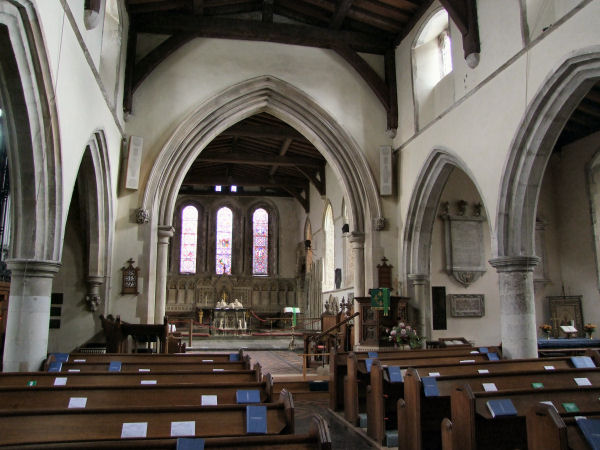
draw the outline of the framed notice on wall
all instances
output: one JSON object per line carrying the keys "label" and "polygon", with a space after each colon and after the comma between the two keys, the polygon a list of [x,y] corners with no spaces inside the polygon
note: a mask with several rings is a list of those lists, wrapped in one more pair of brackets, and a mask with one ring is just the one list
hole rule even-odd
{"label": "framed notice on wall", "polygon": [[451,294],[448,295],[452,317],[482,317],[485,315],[484,300],[484,294]]}

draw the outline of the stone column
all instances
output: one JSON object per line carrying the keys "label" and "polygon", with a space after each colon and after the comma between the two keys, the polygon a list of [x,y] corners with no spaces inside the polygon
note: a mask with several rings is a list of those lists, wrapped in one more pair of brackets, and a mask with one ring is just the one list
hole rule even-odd
{"label": "stone column", "polygon": [[[361,297],[365,295],[365,274],[364,251],[364,245],[365,237],[364,233],[352,232],[349,237],[352,249],[352,256],[354,259],[354,297]],[[354,318],[354,345],[359,345],[360,332],[359,321]],[[354,311],[359,312],[359,303],[354,300]]]}
{"label": "stone column", "polygon": [[174,233],[174,228],[171,226],[158,226],[158,245],[157,254],[156,277],[155,309],[154,322],[157,324],[162,324],[165,316],[166,301],[167,281],[169,246],[169,241]]}
{"label": "stone column", "polygon": [[411,303],[418,308],[419,314],[418,323],[416,324],[419,335],[425,335],[427,340],[430,340],[432,335],[432,328],[431,311],[428,287],[429,285],[429,277],[424,274],[408,274],[407,279],[408,277],[409,288],[412,293],[413,298]]}
{"label": "stone column", "polygon": [[25,260],[7,260],[7,265],[11,272],[11,281],[3,364],[3,372],[15,372],[38,371],[47,355],[50,312],[50,299],[53,278],[60,268],[60,263],[53,261]]}
{"label": "stone column", "polygon": [[490,260],[490,264],[497,270],[499,277],[499,290],[501,306],[501,337],[503,356],[511,359],[520,358],[536,358],[538,354],[534,294],[533,272],[540,259],[535,256],[517,256],[515,257],[501,257]]}
{"label": "stone column", "polygon": [[364,247],[365,237],[364,233],[352,232],[349,238],[352,248],[352,256],[354,259],[354,293],[355,297],[360,297],[365,295],[365,274],[364,251]]}
{"label": "stone column", "polygon": [[101,301],[100,292],[100,287],[104,281],[104,277],[100,276],[88,276],[87,280],[88,288],[87,293],[85,299],[87,304],[90,311],[96,311]]}

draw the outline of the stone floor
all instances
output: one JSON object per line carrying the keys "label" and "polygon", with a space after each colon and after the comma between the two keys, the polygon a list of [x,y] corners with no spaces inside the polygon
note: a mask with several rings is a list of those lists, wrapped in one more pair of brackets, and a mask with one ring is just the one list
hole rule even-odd
{"label": "stone floor", "polygon": [[[297,340],[294,351],[288,349],[290,337],[284,338],[259,339],[255,338],[247,339],[238,339],[230,338],[226,339],[194,340],[191,351],[236,351],[240,348],[245,348],[244,353],[250,355],[251,363],[259,362],[262,368],[263,373],[271,373],[275,381],[287,380],[292,381],[303,379],[302,348],[302,343]],[[338,414],[331,411],[328,407],[328,399],[312,400],[295,401],[295,421],[296,433],[304,433],[309,430],[313,414],[321,414],[329,424],[333,449],[356,450],[374,448],[380,448],[367,438],[365,434],[349,424]],[[306,379],[313,380],[328,380],[328,366],[321,366],[308,369]]]}

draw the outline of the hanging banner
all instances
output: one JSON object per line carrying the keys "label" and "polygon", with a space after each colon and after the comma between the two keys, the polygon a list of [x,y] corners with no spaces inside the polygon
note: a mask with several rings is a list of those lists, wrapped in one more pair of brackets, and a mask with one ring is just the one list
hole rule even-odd
{"label": "hanging banner", "polygon": [[371,295],[371,308],[377,310],[383,310],[383,315],[387,317],[389,312],[390,306],[390,296],[391,298],[390,288],[379,288],[375,289],[372,289],[369,291]]}

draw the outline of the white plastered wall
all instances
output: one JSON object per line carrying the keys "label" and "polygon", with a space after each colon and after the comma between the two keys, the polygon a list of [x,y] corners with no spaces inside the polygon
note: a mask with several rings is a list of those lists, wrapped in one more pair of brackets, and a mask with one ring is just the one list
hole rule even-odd
{"label": "white plastered wall", "polygon": [[[447,330],[433,330],[432,339],[461,336],[474,341],[479,345],[498,345],[500,341],[500,309],[498,287],[498,277],[495,269],[486,264],[486,272],[478,279],[466,288],[446,271],[445,237],[444,222],[439,216],[439,208],[432,232],[431,259],[431,271],[430,282],[431,286],[444,286],[447,294],[484,294],[485,315],[480,318],[471,317],[467,318],[452,317],[450,305],[447,299],[446,307],[447,325]],[[473,205],[481,201],[476,189],[466,174],[456,167],[450,174],[439,203],[449,202],[450,213],[454,214],[456,210],[456,201],[463,200],[468,203],[467,213],[471,214]],[[489,219],[484,212],[485,220],[482,224],[483,232],[483,249],[485,262],[491,258],[490,235],[490,228]]]}
{"label": "white plastered wall", "polygon": [[[44,1],[36,1],[36,7],[44,36],[52,79],[59,122],[63,188],[62,192],[63,216],[61,232],[64,236],[66,222],[74,186],[83,153],[95,132],[101,131],[105,139],[109,173],[112,178],[108,181],[110,202],[116,206],[117,180],[122,137],[121,130],[122,124],[116,121],[114,111],[110,109],[103,91],[103,87],[95,75],[100,54],[102,34],[102,25],[86,33],[83,23],[83,2]],[[101,290],[103,302],[98,311],[93,313],[88,310],[83,296],[70,304],[69,322],[79,323],[77,336],[63,336],[51,339],[51,350],[62,349],[72,349],[94,335],[99,329],[89,328],[92,322],[99,328],[98,320],[91,321],[91,317],[103,313],[110,308],[108,294],[112,275],[108,272],[105,283]],[[79,290],[84,283],[87,273],[78,273]],[[69,249],[65,266],[71,266],[72,253]],[[52,290],[61,293],[60,282]],[[61,274],[62,279],[68,279],[73,275]],[[110,258],[113,249],[106,249]],[[73,28],[73,17],[77,26]]]}
{"label": "white plastered wall", "polygon": [[[142,245],[148,231],[133,222],[131,213],[140,206],[141,197],[151,169],[158,154],[181,121],[208,99],[237,83],[264,75],[274,76],[303,91],[329,113],[357,143],[364,153],[373,173],[378,173],[379,156],[376,147],[391,143],[385,134],[386,118],[385,110],[367,85],[349,65],[332,51],[268,43],[209,39],[195,39],[178,50],[152,72],[136,91],[133,100],[133,111],[126,125],[126,133],[144,137],[144,152],[140,180],[140,191],[121,195],[118,209],[119,230],[115,242],[115,268],[131,256],[142,266],[151,262],[153,256],[144,254]],[[150,312],[142,300],[124,299],[115,312],[131,320],[141,319]],[[341,196],[334,206],[334,215],[340,215]],[[321,222],[310,217],[314,232]],[[114,286],[113,297],[119,298],[118,286]],[[320,210],[311,200],[311,212]]]}
{"label": "white plastered wall", "polygon": [[[414,134],[412,129],[402,126],[394,142],[401,152],[399,176],[403,192],[399,204],[400,222],[406,216],[411,193],[422,165],[433,148],[439,147],[452,149],[465,163],[468,170],[475,175],[474,182],[479,188],[492,225],[492,253],[496,252],[495,224],[502,177],[509,150],[527,106],[547,77],[578,48],[596,45],[600,38],[600,31],[594,19],[600,16],[600,3],[594,2],[575,12],[562,23],[556,26],[540,40],[532,44],[526,52],[516,53],[507,61],[505,51],[495,61],[470,71],[476,79],[481,71],[494,74],[473,87],[458,101],[438,119],[418,134]],[[483,1],[478,3],[479,17],[497,16],[494,27],[501,26],[515,15],[519,7],[517,2],[503,2],[502,7],[495,2]],[[410,60],[410,36],[397,49],[397,67]],[[508,28],[504,39],[508,46],[517,50],[516,46],[509,43],[521,40],[520,31]],[[407,76],[399,79],[399,99],[408,96],[411,88]],[[400,117],[412,117],[411,104],[401,103]],[[486,52],[486,42],[483,37],[488,33],[481,23],[480,30],[482,38],[482,59]],[[454,67],[465,65],[464,59],[454,60]],[[455,39],[452,48],[463,45]]]}

